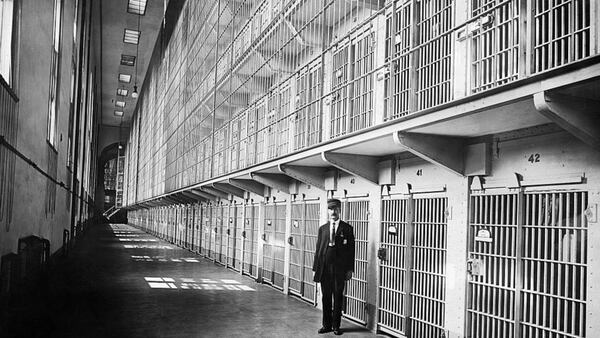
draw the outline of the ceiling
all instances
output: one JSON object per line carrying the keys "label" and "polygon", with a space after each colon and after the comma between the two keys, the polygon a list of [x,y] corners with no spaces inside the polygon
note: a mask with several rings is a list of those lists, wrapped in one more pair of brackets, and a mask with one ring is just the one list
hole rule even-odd
{"label": "ceiling", "polygon": [[[136,48],[137,46],[137,87],[139,92],[142,85],[162,21],[167,0],[147,0],[146,7],[144,15],[133,14],[128,12],[128,0],[104,0],[100,2],[101,12],[101,59],[102,64],[101,93],[102,125],[111,126],[129,125],[138,100],[131,97],[136,80],[136,67],[121,65],[121,54],[136,56]],[[125,29],[138,31],[138,17],[139,19],[139,45],[132,44],[124,42]],[[131,75],[130,83],[119,82],[119,74]],[[127,89],[127,96],[117,96],[117,89]],[[117,100],[125,102],[125,108],[120,108],[115,105]],[[123,118],[115,116],[116,110],[124,112]]]}

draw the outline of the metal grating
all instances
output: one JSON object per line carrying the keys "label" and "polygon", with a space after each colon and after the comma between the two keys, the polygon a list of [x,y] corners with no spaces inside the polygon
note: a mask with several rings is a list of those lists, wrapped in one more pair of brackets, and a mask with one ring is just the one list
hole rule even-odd
{"label": "metal grating", "polygon": [[224,265],[228,265],[228,253],[227,248],[228,244],[229,236],[227,232],[229,225],[229,220],[230,210],[228,205],[221,204],[219,208],[218,214],[217,223],[218,230],[216,236],[216,244],[219,243],[220,245],[216,246],[217,256],[217,262],[218,262]]}
{"label": "metal grating", "polygon": [[373,103],[373,76],[375,37],[374,33],[367,31],[357,38],[353,40],[351,57],[352,63],[352,78],[350,86],[350,105],[351,109],[349,119],[349,125],[350,131],[355,131],[370,127],[373,123],[374,112]]}
{"label": "metal grating", "polygon": [[[468,242],[469,258],[479,260],[485,268],[485,274],[472,276],[468,282],[467,307],[467,317],[468,325],[466,335],[474,338],[495,336],[511,338],[515,336],[516,279],[517,263],[517,235],[518,193],[493,195],[475,195],[471,197],[469,236]],[[494,242],[490,243],[476,240],[476,235],[479,230],[489,232]]]}
{"label": "metal grating", "polygon": [[533,11],[534,34],[533,41],[534,66],[533,73],[540,72],[558,67],[590,56],[592,49],[591,35],[592,37],[590,0],[570,0],[542,1],[532,1]]}
{"label": "metal grating", "polygon": [[[587,205],[587,192],[577,191],[556,191],[550,190],[536,192],[472,195],[469,238],[469,257],[481,261],[482,275],[472,275],[468,284],[468,321],[467,332],[472,337],[585,337],[587,258],[587,222],[584,215]],[[492,242],[480,241],[476,235],[480,231],[489,231]]]}
{"label": "metal grating", "polygon": [[289,144],[289,119],[291,112],[291,90],[289,86],[285,86],[281,91],[280,102],[281,105],[279,110],[280,114],[279,119],[277,123],[278,141],[277,150],[278,155],[281,156],[289,153],[290,149]]}
{"label": "metal grating", "polygon": [[472,63],[471,88],[473,92],[479,92],[511,82],[517,79],[519,74],[519,61],[520,47],[519,43],[520,7],[520,2],[515,0],[480,0],[472,2],[471,17],[479,21],[479,29],[475,30],[471,39],[472,55]]}
{"label": "metal grating", "polygon": [[586,318],[587,240],[587,221],[584,215],[587,208],[587,192],[551,192],[524,193],[524,219],[522,231],[522,276],[527,276],[521,283],[522,311],[520,315],[521,321],[521,336],[525,338],[532,337],[586,337]]}
{"label": "metal grating", "polygon": [[258,206],[251,204],[245,205],[244,230],[245,235],[243,239],[244,244],[244,263],[242,269],[243,273],[255,277],[257,276],[256,262],[257,246],[257,237],[258,235],[256,227],[258,219]]}
{"label": "metal grating", "polygon": [[414,57],[411,51],[413,47],[413,11],[412,2],[405,2],[395,1],[396,12],[388,15],[386,23],[386,62],[388,66],[387,70],[389,73],[385,80],[385,105],[384,119],[391,120],[405,116],[410,113],[413,100],[413,91],[414,87],[411,73],[414,61]]}
{"label": "metal grating", "polygon": [[349,50],[347,41],[344,45],[340,44],[333,54],[331,106],[331,133],[330,137],[333,138],[346,134],[348,126],[348,95]]}
{"label": "metal grating", "polygon": [[452,64],[453,42],[452,34],[453,30],[454,0],[423,0],[416,3],[417,16],[418,48],[416,62],[417,81],[416,96],[417,110],[421,110],[436,106],[452,100]]}
{"label": "metal grating", "polygon": [[[407,283],[407,253],[408,249],[407,232],[409,214],[408,199],[383,200],[382,203],[381,248],[386,251],[386,259],[380,261],[378,325],[387,331],[396,334],[407,334],[407,307],[408,301],[407,296],[408,292]],[[390,227],[394,229],[396,233],[389,232]]]}
{"label": "metal grating", "polygon": [[368,200],[352,201],[347,200],[343,202],[343,214],[340,218],[350,224],[353,228],[355,239],[355,269],[352,280],[346,282],[346,307],[345,316],[353,319],[363,324],[366,324],[367,316],[367,283],[366,278],[368,259],[367,261],[369,204]]}
{"label": "metal grating", "polygon": [[316,63],[303,69],[297,74],[296,93],[296,110],[294,114],[294,144],[293,149],[298,150],[315,144],[320,142],[321,112],[321,97],[322,93],[321,78],[321,71],[320,63]]}
{"label": "metal grating", "polygon": [[271,204],[272,205],[265,205],[264,209],[265,211],[265,216],[263,228],[263,243],[262,272],[262,276],[263,282],[269,284],[273,284],[273,247],[275,239],[274,239],[275,216],[276,214],[275,205]]}
{"label": "metal grating", "polygon": [[440,337],[444,335],[445,309],[446,236],[447,224],[445,215],[448,200],[444,197],[428,198],[409,198],[384,200],[382,204],[383,212],[381,231],[381,248],[386,251],[384,259],[380,261],[379,310],[379,326],[384,330],[393,334],[400,334],[412,337]]}
{"label": "metal grating", "polygon": [[444,335],[445,311],[446,276],[447,220],[446,221],[447,198],[416,198],[412,233],[411,300],[411,337],[440,337]]}
{"label": "metal grating", "polygon": [[237,222],[238,210],[243,208],[238,208],[235,204],[231,203],[227,208],[227,216],[224,220],[226,230],[225,230],[227,237],[227,266],[235,270],[239,271],[239,248],[235,246],[237,243],[236,239],[239,234],[237,230]]}
{"label": "metal grating", "polygon": [[244,226],[244,207],[241,205],[236,205],[235,223],[235,227],[234,246],[235,246],[234,251],[234,267],[236,271],[240,271],[242,259],[243,259],[242,255],[243,241],[242,234]]}
{"label": "metal grating", "polygon": [[290,293],[297,295],[313,304],[316,299],[316,292],[312,268],[319,225],[319,203],[311,203],[301,202],[292,204],[292,219],[291,232],[292,242],[290,248],[290,270],[289,283]]}
{"label": "metal grating", "polygon": [[202,204],[202,217],[201,230],[202,234],[201,251],[204,256],[210,257],[211,248],[212,228],[210,224],[212,217],[212,207],[207,204]]}
{"label": "metal grating", "polygon": [[273,252],[273,278],[274,286],[282,289],[284,282],[285,251],[286,240],[285,235],[286,229],[286,225],[285,221],[286,217],[286,204],[276,204],[275,206],[276,210],[275,217],[274,235]]}

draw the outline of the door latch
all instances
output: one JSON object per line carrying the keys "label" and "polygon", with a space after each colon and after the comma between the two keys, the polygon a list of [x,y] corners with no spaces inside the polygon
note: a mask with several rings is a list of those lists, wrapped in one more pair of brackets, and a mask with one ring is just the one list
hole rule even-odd
{"label": "door latch", "polygon": [[483,276],[485,271],[484,266],[484,262],[480,259],[469,259],[467,262],[467,271],[470,275],[475,276]]}
{"label": "door latch", "polygon": [[380,260],[385,261],[387,260],[387,249],[385,248],[379,248],[377,252],[377,256]]}
{"label": "door latch", "polygon": [[288,244],[293,245],[293,237],[291,236],[289,237],[288,238]]}

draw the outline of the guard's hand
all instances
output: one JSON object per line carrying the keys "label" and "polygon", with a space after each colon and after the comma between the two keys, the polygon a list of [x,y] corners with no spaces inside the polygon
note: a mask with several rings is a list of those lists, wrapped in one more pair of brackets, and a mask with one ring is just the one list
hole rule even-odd
{"label": "guard's hand", "polygon": [[345,276],[345,280],[347,281],[351,279],[352,279],[353,273],[352,271],[347,271],[349,272],[346,272]]}

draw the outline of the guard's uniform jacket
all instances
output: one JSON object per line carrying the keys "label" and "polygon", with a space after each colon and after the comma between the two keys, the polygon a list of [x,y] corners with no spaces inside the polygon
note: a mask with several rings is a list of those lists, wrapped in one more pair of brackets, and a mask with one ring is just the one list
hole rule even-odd
{"label": "guard's uniform jacket", "polygon": [[320,226],[318,236],[315,255],[313,264],[314,278],[314,282],[321,282],[325,267],[326,256],[329,254],[332,260],[336,275],[343,276],[349,271],[354,271],[355,249],[355,240],[352,226],[345,222],[340,220],[334,238],[335,246],[331,247],[328,246],[330,233],[330,223],[328,222]]}

